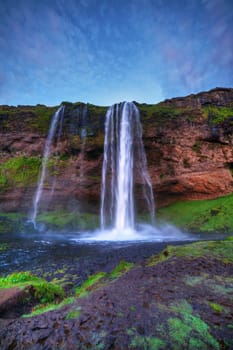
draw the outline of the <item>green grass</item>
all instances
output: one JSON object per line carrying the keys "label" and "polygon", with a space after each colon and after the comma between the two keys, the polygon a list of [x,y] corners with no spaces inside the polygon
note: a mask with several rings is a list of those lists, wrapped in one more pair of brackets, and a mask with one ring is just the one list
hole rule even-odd
{"label": "green grass", "polygon": [[72,319],[76,319],[80,316],[81,312],[81,308],[79,307],[75,308],[77,309],[71,310],[67,313],[66,318],[67,320]]}
{"label": "green grass", "polygon": [[97,273],[88,277],[88,279],[83,282],[83,284],[75,289],[75,293],[77,297],[84,297],[86,296],[95,289],[102,285],[110,283],[113,280],[118,278],[131,269],[134,265],[133,263],[129,263],[125,261],[121,261],[110,273],[100,272]]}
{"label": "green grass", "polygon": [[224,307],[222,305],[212,302],[209,303],[210,306],[215,312],[220,313],[224,311]]}
{"label": "green grass", "polygon": [[11,158],[5,162],[0,165],[0,193],[8,189],[24,187],[34,183],[37,181],[40,167],[41,165],[41,160],[36,157],[27,157],[23,156]]}
{"label": "green grass", "polygon": [[192,306],[184,300],[183,302],[175,303],[171,305],[171,310],[178,315],[175,317],[171,317],[168,319],[169,337],[172,342],[174,350],[183,348],[187,349],[200,350],[216,349],[220,349],[218,342],[217,342],[209,332],[209,326],[197,315],[193,314]]}
{"label": "green grass", "polygon": [[28,272],[21,272],[13,273],[3,278],[0,278],[0,289],[5,289],[14,287],[23,288],[29,286],[33,286],[35,291],[34,293],[35,297],[43,303],[47,303],[51,302],[57,298],[60,298],[64,296],[64,292],[61,286],[54,284],[34,275],[27,271]]}
{"label": "green grass", "polygon": [[153,256],[148,259],[148,265],[150,266],[176,256],[176,257],[197,258],[202,256],[207,257],[214,258],[222,261],[225,263],[233,263],[233,241],[229,240],[224,240],[222,241],[202,241],[184,245],[180,246],[169,246],[158,255]]}
{"label": "green grass", "polygon": [[[50,125],[51,119],[56,110],[57,110],[58,106],[50,107],[43,105],[38,105],[34,106],[16,106],[18,107],[10,106],[0,106],[0,126],[4,129],[10,130],[14,130],[19,127],[21,131],[22,130],[38,131],[43,133],[47,133]],[[1,120],[1,116],[3,117]]]}
{"label": "green grass", "polygon": [[39,215],[38,216],[38,222],[40,223],[44,223],[49,227],[53,229],[59,229],[61,230],[66,228],[73,229],[83,229],[81,230],[90,229],[95,229],[99,224],[99,218],[97,215],[88,213],[69,212],[61,210],[57,210],[57,211],[46,212]]}
{"label": "green grass", "polygon": [[119,277],[130,270],[134,265],[135,264],[124,261],[121,261],[108,276],[111,279],[115,279]]}
{"label": "green grass", "polygon": [[75,302],[75,298],[73,297],[68,297],[70,298],[65,298],[62,302],[58,303],[54,303],[40,304],[33,308],[32,312],[30,314],[26,314],[21,317],[26,318],[39,315],[50,311],[58,310],[64,306]]}
{"label": "green grass", "polygon": [[132,340],[130,344],[130,348],[132,349],[134,348],[148,350],[159,350],[166,349],[166,345],[164,341],[162,339],[154,337],[137,335]]}
{"label": "green grass", "polygon": [[89,276],[87,280],[79,287],[78,287],[75,289],[75,293],[77,297],[84,297],[88,295],[94,286],[96,287],[97,283],[99,283],[106,275],[106,273],[104,272],[100,272],[93,275]]}
{"label": "green grass", "polygon": [[226,196],[210,200],[185,201],[181,202],[177,202],[169,206],[159,209],[157,215],[157,219],[161,222],[166,221],[171,223],[183,229],[195,232],[221,232],[225,233],[233,231],[233,217],[232,213],[233,203],[233,194],[231,194]]}
{"label": "green grass", "polygon": [[[205,116],[208,117],[213,124],[219,124],[223,122],[229,118],[233,117],[233,108],[227,107],[206,106],[205,106],[203,108]],[[232,124],[233,126],[233,122],[231,122]]]}
{"label": "green grass", "polygon": [[139,110],[142,114],[147,116],[147,118],[155,117],[156,118],[176,118],[184,114],[185,109],[172,106],[164,106],[160,104],[137,104],[137,106]]}

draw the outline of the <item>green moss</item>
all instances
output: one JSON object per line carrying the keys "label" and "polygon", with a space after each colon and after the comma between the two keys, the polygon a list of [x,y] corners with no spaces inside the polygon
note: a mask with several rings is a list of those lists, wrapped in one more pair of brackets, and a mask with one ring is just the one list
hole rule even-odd
{"label": "green moss", "polygon": [[223,311],[224,311],[224,309],[222,305],[212,302],[209,303],[210,306],[215,312],[220,313]]}
{"label": "green moss", "polygon": [[53,107],[48,107],[44,105],[38,105],[34,106],[19,106],[15,107],[11,106],[0,106],[0,125],[4,131],[5,128],[9,131],[14,130],[18,128],[25,131],[39,131],[45,133],[47,133],[50,125],[51,119],[58,107],[57,106]]}
{"label": "green moss", "polygon": [[88,277],[88,279],[79,287],[75,289],[76,296],[80,297],[84,297],[88,295],[95,285],[96,286],[106,275],[106,273],[102,272],[98,272],[100,273],[97,273]]}
{"label": "green moss", "polygon": [[75,298],[73,297],[68,297],[70,298],[65,298],[62,302],[58,303],[50,303],[37,305],[37,306],[33,308],[32,312],[30,314],[26,314],[22,316],[24,318],[36,316],[50,311],[58,310],[64,306],[75,302]]}
{"label": "green moss", "polygon": [[39,215],[38,216],[38,220],[36,220],[40,223],[44,223],[47,226],[52,229],[60,229],[60,230],[69,228],[70,229],[82,229],[80,230],[94,229],[98,227],[99,223],[99,218],[97,215],[88,213],[70,212],[69,212],[62,210],[58,210],[56,211],[46,212]]}
{"label": "green moss", "polygon": [[137,104],[137,106],[139,110],[141,115],[142,121],[144,121],[147,119],[155,119],[155,121],[161,121],[161,119],[171,119],[183,116],[186,110],[185,109],[172,106],[165,106],[161,104],[154,104],[156,105],[150,104]]}
{"label": "green moss", "polygon": [[125,261],[121,261],[114,269],[109,275],[108,277],[111,279],[114,279],[119,277],[123,274],[129,271],[134,265],[135,264],[131,263]]}
{"label": "green moss", "polygon": [[99,272],[93,275],[89,276],[87,280],[83,282],[81,286],[76,288],[75,293],[76,291],[76,296],[80,297],[84,297],[88,295],[91,291],[97,288],[102,285],[110,283],[113,280],[118,278],[131,269],[134,265],[133,263],[129,263],[125,261],[121,261],[113,270],[112,272],[108,274],[104,272]]}
{"label": "green moss", "polygon": [[150,266],[175,256],[179,257],[194,258],[203,257],[201,256],[208,257],[218,259],[226,263],[233,263],[233,241],[224,240],[222,241],[202,241],[184,245],[180,246],[169,246],[158,255],[153,256],[148,259],[148,265]]}
{"label": "green moss", "polygon": [[223,122],[229,118],[232,118],[233,116],[233,108],[227,107],[208,106],[204,106],[203,108],[205,116],[208,117],[212,124],[219,124]]}
{"label": "green moss", "polygon": [[144,336],[136,335],[132,340],[130,344],[130,348],[138,348],[148,350],[159,350],[166,349],[166,345],[164,341],[162,339],[154,337]]}
{"label": "green moss", "polygon": [[171,310],[179,315],[179,317],[171,317],[168,319],[169,335],[173,345],[173,349],[177,349],[178,350],[182,348],[189,349],[197,350],[198,349],[202,350],[215,349],[220,349],[218,342],[217,342],[209,332],[209,326],[198,316],[193,314],[191,305],[186,302],[188,301],[182,301],[184,302],[173,304],[171,306]]}
{"label": "green moss", "polygon": [[231,194],[226,196],[215,199],[210,200],[206,200],[188,201],[178,202],[166,207],[162,208],[158,210],[157,218],[159,222],[167,221],[179,227],[190,231],[203,232],[233,232],[233,217],[232,213],[233,201],[233,194]]}
{"label": "green moss", "polygon": [[36,182],[38,178],[39,171],[41,163],[41,160],[35,157],[27,157],[23,156],[19,157],[11,158],[4,163],[0,164],[0,192],[8,189],[21,187],[25,187]]}
{"label": "green moss", "polygon": [[56,298],[60,298],[64,296],[64,292],[61,286],[56,285],[43,279],[36,276],[27,271],[28,272],[21,272],[13,273],[3,278],[0,278],[0,288],[4,289],[9,288],[16,287],[23,288],[27,286],[33,286],[35,293],[35,297],[43,303],[47,303],[52,301]]}
{"label": "green moss", "polygon": [[74,310],[69,311],[66,316],[66,318],[67,320],[72,319],[76,319],[80,316],[81,312],[81,308],[79,307]]}

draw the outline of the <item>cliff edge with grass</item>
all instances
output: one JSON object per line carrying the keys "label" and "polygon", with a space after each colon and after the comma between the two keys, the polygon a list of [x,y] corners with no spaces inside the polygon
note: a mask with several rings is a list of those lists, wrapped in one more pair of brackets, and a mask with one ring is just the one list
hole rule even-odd
{"label": "cliff edge with grass", "polygon": [[[140,112],[143,129],[143,139],[159,217],[162,220],[168,220],[191,230],[210,230],[228,231],[233,229],[233,222],[224,223],[230,209],[224,203],[228,203],[231,207],[233,187],[232,169],[233,165],[233,88],[217,88],[209,91],[185,97],[166,100],[156,105],[136,104]],[[61,136],[53,145],[50,159],[47,165],[48,169],[41,204],[41,211],[45,213],[43,220],[53,225],[59,216],[61,227],[67,225],[75,227],[81,223],[84,228],[87,222],[94,226],[98,225],[98,215],[100,199],[101,175],[103,156],[104,130],[105,115],[107,108],[88,104],[86,118],[84,124],[80,117],[80,109],[84,104],[63,102],[65,110]],[[44,146],[52,116],[58,107],[38,106],[0,106],[0,233],[2,224],[20,215],[26,218],[32,206],[32,202],[41,168]],[[136,179],[135,190],[139,211],[143,216],[143,208],[139,208],[141,194],[137,187],[141,179]],[[188,202],[190,219],[184,211],[182,205],[183,201]],[[85,146],[83,151],[83,140],[81,132],[84,126],[86,133]],[[204,206],[204,215],[201,223],[198,208]],[[214,219],[217,223],[205,227],[205,223],[210,219]],[[178,220],[180,213],[185,217],[183,223]],[[219,198],[228,194],[227,201]]]}

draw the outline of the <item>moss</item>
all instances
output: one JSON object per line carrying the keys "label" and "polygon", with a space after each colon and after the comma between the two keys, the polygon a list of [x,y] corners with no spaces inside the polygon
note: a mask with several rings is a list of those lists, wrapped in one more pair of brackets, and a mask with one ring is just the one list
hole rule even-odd
{"label": "moss", "polygon": [[76,319],[80,316],[81,312],[81,308],[79,307],[74,310],[69,311],[66,316],[66,318],[67,320],[72,319]]}
{"label": "moss", "polygon": [[100,272],[93,275],[89,276],[87,280],[79,287],[75,289],[75,292],[76,296],[80,297],[84,297],[88,295],[95,285],[95,287],[106,275],[106,273],[104,272]]}
{"label": "moss", "polygon": [[151,350],[159,350],[166,349],[166,347],[165,343],[162,339],[154,337],[147,336],[143,336],[137,335],[132,340],[130,344],[130,348],[137,348]]}
{"label": "moss", "polygon": [[135,264],[124,261],[121,261],[114,269],[109,275],[108,277],[111,279],[114,279],[119,277],[130,270],[134,265]]}
{"label": "moss", "polygon": [[148,267],[162,261],[169,259],[176,256],[177,257],[195,258],[202,257],[208,257],[218,259],[226,263],[233,263],[233,242],[228,240],[221,241],[202,241],[184,245],[180,246],[169,246],[159,254],[151,257],[148,260]]}
{"label": "moss", "polygon": [[69,229],[73,230],[74,229],[80,229],[82,230],[93,229],[97,228],[99,225],[99,218],[97,215],[88,213],[70,212],[65,211],[61,210],[57,210],[57,211],[46,212],[39,215],[38,216],[38,220],[37,218],[38,223],[43,223],[48,227],[52,229],[60,229],[60,230],[69,228]]}
{"label": "moss", "polygon": [[35,306],[30,314],[26,314],[21,317],[25,318],[35,316],[51,311],[58,310],[64,306],[75,302],[75,298],[74,297],[70,297],[63,300],[63,301],[59,303],[54,303],[42,304]]}
{"label": "moss", "polygon": [[223,311],[224,311],[224,309],[222,305],[212,302],[209,303],[210,306],[215,312],[220,313]]}
{"label": "moss", "polygon": [[28,272],[21,272],[13,273],[5,277],[0,279],[0,288],[4,289],[9,288],[16,287],[23,288],[27,286],[33,286],[35,293],[35,297],[43,303],[51,302],[56,298],[60,298],[64,296],[64,292],[61,286],[56,285],[43,279],[36,276],[27,271]]}
{"label": "moss", "polygon": [[52,107],[48,107],[44,105],[38,105],[34,106],[19,106],[15,107],[11,106],[0,106],[0,126],[2,130],[13,131],[15,130],[34,131],[45,133],[47,133],[50,125],[51,119],[56,110],[57,110],[58,106]]}
{"label": "moss", "polygon": [[0,165],[0,192],[10,189],[15,188],[25,187],[36,182],[38,178],[39,171],[41,163],[41,160],[35,157],[27,157],[24,156],[12,158],[8,160]]}
{"label": "moss", "polygon": [[221,123],[228,119],[233,117],[233,108],[227,107],[208,106],[204,106],[203,109],[205,116],[208,117],[211,123],[216,125]]}
{"label": "moss", "polygon": [[137,102],[137,107],[139,110],[143,121],[147,119],[154,119],[157,121],[161,121],[161,119],[171,119],[183,116],[186,111],[185,109],[172,106],[165,106],[159,103],[159,104],[152,105],[154,104],[138,104]]}
{"label": "moss", "polygon": [[233,218],[232,214],[233,200],[233,194],[231,194],[226,196],[210,200],[206,200],[188,201],[178,202],[166,207],[159,209],[157,214],[157,218],[159,222],[167,221],[183,229],[196,232],[233,232]]}
{"label": "moss", "polygon": [[80,297],[84,297],[86,296],[92,291],[102,285],[110,283],[113,279],[117,279],[118,278],[131,269],[134,265],[133,263],[129,263],[125,261],[122,261],[108,274],[104,272],[99,272],[93,275],[89,276],[87,280],[85,280],[81,286],[76,288],[75,290],[76,296]]}
{"label": "moss", "polygon": [[173,304],[171,306],[171,311],[176,312],[178,317],[170,317],[167,322],[168,322],[169,332],[169,336],[173,344],[173,348],[178,350],[182,348],[197,350],[198,349],[202,350],[206,349],[207,350],[211,347],[211,349],[220,349],[218,342],[217,342],[209,332],[209,326],[198,316],[193,314],[191,305],[186,301],[182,301],[184,302]]}

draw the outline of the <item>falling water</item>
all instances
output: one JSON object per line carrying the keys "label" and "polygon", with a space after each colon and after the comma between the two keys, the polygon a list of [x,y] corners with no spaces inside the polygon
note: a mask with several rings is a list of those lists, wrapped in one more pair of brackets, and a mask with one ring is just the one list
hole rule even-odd
{"label": "falling water", "polygon": [[33,210],[30,219],[36,229],[37,227],[36,220],[38,212],[41,197],[43,189],[43,187],[46,175],[46,167],[48,159],[50,155],[51,149],[51,147],[59,121],[60,119],[59,131],[58,131],[60,135],[60,132],[61,126],[64,114],[64,111],[65,107],[61,106],[55,113],[53,116],[50,127],[48,135],[46,140],[43,157],[42,164],[42,169],[36,192],[33,201]]}
{"label": "falling water", "polygon": [[104,229],[110,227],[117,232],[128,231],[133,231],[135,227],[134,188],[134,177],[136,170],[139,170],[139,176],[143,188],[143,192],[151,219],[152,224],[154,220],[154,201],[152,187],[147,168],[147,162],[142,139],[142,127],[140,121],[140,115],[136,106],[132,103],[124,102],[124,103],[110,107],[106,115],[105,129],[104,156],[102,171],[101,211],[101,228]]}
{"label": "falling water", "polygon": [[87,105],[83,106],[81,113],[81,121],[82,125],[81,132],[80,136],[82,141],[81,146],[81,158],[80,169],[79,182],[82,183],[84,178],[84,161],[85,147],[86,143],[87,131],[85,126],[86,122],[87,110]]}

